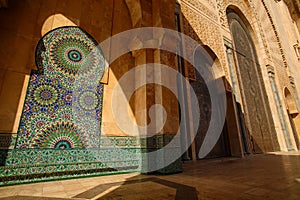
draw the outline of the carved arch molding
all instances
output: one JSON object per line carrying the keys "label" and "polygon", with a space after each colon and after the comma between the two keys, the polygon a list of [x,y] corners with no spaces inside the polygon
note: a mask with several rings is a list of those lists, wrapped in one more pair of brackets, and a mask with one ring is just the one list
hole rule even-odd
{"label": "carved arch molding", "polygon": [[254,26],[254,30],[258,30],[257,34],[260,36],[263,44],[265,53],[268,58],[267,61],[273,60],[271,65],[279,66],[283,66],[287,67],[286,57],[282,49],[282,44],[278,35],[278,32],[268,8],[264,0],[246,0],[242,1],[238,0],[217,0],[217,6],[219,14],[221,24],[224,28],[228,28],[226,13],[226,9],[227,9],[229,5],[233,5],[239,9],[245,16],[250,23],[250,24]]}

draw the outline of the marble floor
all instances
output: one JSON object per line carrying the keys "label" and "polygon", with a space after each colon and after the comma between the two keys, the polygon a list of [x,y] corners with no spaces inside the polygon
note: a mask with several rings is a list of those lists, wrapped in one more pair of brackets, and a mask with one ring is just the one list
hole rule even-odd
{"label": "marble floor", "polygon": [[265,199],[269,199],[300,200],[300,152],[293,152],[291,153],[278,153],[259,155],[252,155],[245,158],[223,158],[197,161],[184,164],[184,172],[179,174],[162,176],[146,175],[141,175],[137,173],[106,176],[39,183],[0,187],[0,200],[7,199],[33,200],[38,199],[48,200],[71,199],[145,199],[153,200],[168,199],[185,199],[189,200],[200,199]]}

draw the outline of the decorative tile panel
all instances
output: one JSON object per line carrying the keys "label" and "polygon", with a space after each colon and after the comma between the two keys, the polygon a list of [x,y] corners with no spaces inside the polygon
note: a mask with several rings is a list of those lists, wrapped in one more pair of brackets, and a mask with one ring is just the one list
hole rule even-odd
{"label": "decorative tile panel", "polygon": [[102,103],[103,89],[103,85],[99,83],[104,71],[105,60],[100,49],[95,41],[86,33],[77,27],[63,27],[51,31],[44,36],[39,42],[36,49],[36,64],[39,70],[31,75],[20,124],[16,146],[17,149],[28,148],[58,148],[62,149],[85,148],[95,148],[99,146]]}
{"label": "decorative tile panel", "polygon": [[[172,140],[173,135],[159,135],[149,138],[144,138],[124,136],[101,136],[102,103],[103,87],[99,82],[104,72],[105,59],[93,38],[78,27],[64,27],[49,31],[39,42],[36,49],[36,64],[39,69],[31,74],[17,137],[10,140],[11,149],[4,149],[0,151],[0,186],[12,184],[77,177],[136,171],[140,171],[142,164],[142,152],[152,151],[163,147]],[[175,145],[174,149],[180,150],[180,146]]]}

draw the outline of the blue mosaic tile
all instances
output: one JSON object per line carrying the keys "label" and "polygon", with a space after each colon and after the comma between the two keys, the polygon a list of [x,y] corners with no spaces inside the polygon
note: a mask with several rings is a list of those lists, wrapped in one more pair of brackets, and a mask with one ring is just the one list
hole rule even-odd
{"label": "blue mosaic tile", "polygon": [[[39,69],[31,74],[21,118],[18,133],[7,137],[2,145],[10,148],[0,150],[0,186],[11,184],[87,176],[128,172],[141,170],[142,162],[142,152],[152,151],[163,147],[172,140],[173,135],[160,135],[150,138],[112,136],[108,137],[101,136],[101,130],[103,95],[103,84],[98,83],[104,72],[105,60],[94,39],[78,27],[61,27],[46,34],[39,42],[36,49],[36,64]],[[163,172],[181,169],[181,163],[177,162]],[[181,146],[175,146],[175,151],[179,150]],[[163,158],[154,162],[163,162]]]}
{"label": "blue mosaic tile", "polygon": [[[95,148],[99,146],[100,130],[102,110],[103,84],[98,83],[104,72],[105,60],[94,39],[78,27],[63,27],[51,31],[44,36],[39,42],[36,49],[36,64],[38,67],[38,72],[31,75],[22,115],[16,144],[16,148],[57,148],[61,149],[78,148]],[[96,71],[98,75],[98,82],[89,77],[94,75]],[[78,82],[83,80],[85,82],[78,87]],[[95,85],[95,81],[97,83],[96,87],[90,87]],[[97,123],[98,128],[94,128]]]}

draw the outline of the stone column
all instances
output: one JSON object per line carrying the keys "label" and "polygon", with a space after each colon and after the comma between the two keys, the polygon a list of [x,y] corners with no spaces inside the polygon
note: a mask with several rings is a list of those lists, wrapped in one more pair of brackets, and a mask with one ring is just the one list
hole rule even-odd
{"label": "stone column", "polygon": [[[177,100],[174,94],[168,89],[163,86],[156,84],[148,84],[137,89],[134,96],[134,100],[135,104],[134,108],[135,118],[138,125],[142,126],[146,126],[150,124],[156,127],[163,119],[164,112],[168,116],[162,130],[155,134],[152,129],[147,131],[148,138],[141,139],[143,151],[154,152],[166,146],[173,138],[179,127],[179,117]],[[145,69],[137,68],[135,77],[135,82],[149,80],[156,82],[160,82],[160,80],[164,79],[164,81],[174,81],[174,88],[176,88],[176,80],[167,74],[163,74],[160,68],[156,66],[152,63],[163,64],[177,69],[175,63],[175,56],[167,52],[163,52],[160,48],[154,49],[144,49],[144,43],[157,43],[156,46],[165,45],[173,45],[171,41],[164,37],[164,34],[153,35],[155,33],[149,33],[146,38],[140,46],[140,50],[133,52],[136,66],[148,64]],[[160,1],[150,1],[146,0],[136,1],[126,0],[128,6],[134,6],[129,9],[132,19],[133,27],[137,28],[146,27],[161,27],[175,29],[174,14],[175,1],[170,2]],[[167,150],[163,150],[164,153],[158,153],[156,158],[149,158],[149,156],[142,157],[142,165],[143,171],[147,171],[147,168],[151,165],[156,165],[164,163],[166,156],[168,156]],[[178,161],[157,171],[159,173],[173,173],[181,171],[181,167],[180,156]],[[155,106],[154,109],[150,109],[155,104],[158,104],[162,106],[166,112],[165,112]],[[175,151],[179,147],[174,147]],[[150,114],[152,115],[152,119],[150,119]],[[153,112],[149,113],[149,109]]]}
{"label": "stone column", "polygon": [[[174,137],[180,129],[179,124],[179,115],[177,93],[174,93],[170,90],[177,91],[178,87],[176,77],[172,77],[164,71],[161,70],[159,66],[154,68],[154,79],[159,82],[164,78],[163,82],[167,82],[173,88],[168,88],[164,86],[159,85],[155,85],[155,103],[163,106],[166,112],[167,117],[163,128],[157,136],[156,134],[157,149],[164,148],[164,155],[158,155],[159,159],[159,162],[165,162],[165,157],[174,156],[169,153],[174,152],[178,157],[176,161],[167,166],[166,162],[165,164],[165,168],[158,170],[158,173],[166,174],[180,172],[182,171],[181,164],[181,159],[180,155],[181,150],[180,141],[176,138],[178,140],[175,141]],[[177,70],[176,57],[174,54],[158,49],[154,51],[154,63],[165,65],[169,67],[173,70]],[[174,44],[172,38],[168,38],[164,35],[157,40],[161,41],[161,46],[166,45],[169,47],[172,46],[176,48],[178,44]],[[174,139],[175,145],[167,148],[165,147]],[[158,120],[162,119],[162,113],[156,113]]]}
{"label": "stone column", "polygon": [[232,131],[227,132],[229,133],[230,147],[232,156],[239,156],[243,157],[244,153],[249,154],[249,150],[247,141],[246,130],[242,113],[241,106],[241,100],[239,92],[237,80],[234,71],[234,59],[233,55],[232,48],[226,46],[226,53],[229,66],[230,75],[232,84],[233,91],[227,92],[226,97],[227,95],[227,109],[226,118],[228,129]]}
{"label": "stone column", "polygon": [[286,122],[284,118],[284,114],[280,100],[279,96],[278,91],[275,80],[275,75],[274,68],[271,66],[267,66],[267,68],[271,84],[271,85],[273,92],[277,108],[279,116],[282,129],[283,132],[286,145],[286,148],[289,150],[293,150],[293,149],[290,136],[288,131]]}

